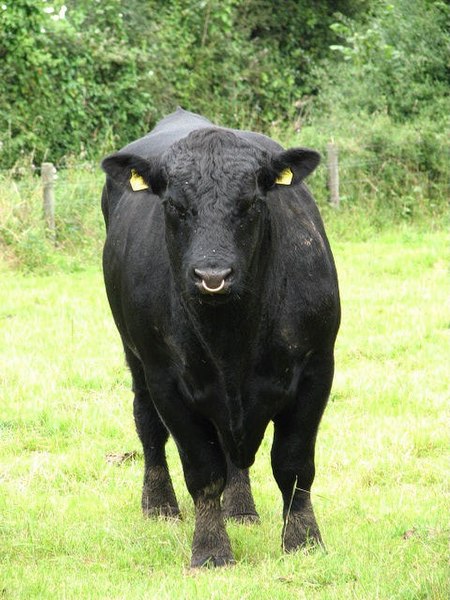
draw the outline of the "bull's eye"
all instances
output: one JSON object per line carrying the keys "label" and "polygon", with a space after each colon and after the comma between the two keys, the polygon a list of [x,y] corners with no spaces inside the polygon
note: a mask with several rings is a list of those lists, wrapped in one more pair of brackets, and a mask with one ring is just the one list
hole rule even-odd
{"label": "bull's eye", "polygon": [[165,204],[172,214],[176,214],[178,216],[182,218],[186,217],[188,210],[186,206],[176,201],[173,198],[169,197],[165,199]]}
{"label": "bull's eye", "polygon": [[250,198],[242,199],[240,203],[239,208],[238,210],[239,214],[244,215],[253,211],[257,208],[259,204],[258,201],[258,197],[252,197]]}

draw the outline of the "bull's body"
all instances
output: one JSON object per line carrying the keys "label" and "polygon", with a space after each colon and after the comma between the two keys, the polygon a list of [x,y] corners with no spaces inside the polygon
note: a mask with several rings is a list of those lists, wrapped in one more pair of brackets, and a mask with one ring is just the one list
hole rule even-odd
{"label": "bull's body", "polygon": [[[162,121],[150,134],[131,144],[103,162],[109,177],[101,200],[108,230],[104,253],[104,272],[108,297],[133,376],[135,417],[146,460],[142,506],[147,513],[178,514],[178,509],[163,451],[169,430],[178,445],[189,490],[197,507],[192,563],[195,567],[209,561],[220,565],[233,560],[221,513],[220,497],[224,489],[223,508],[227,517],[257,519],[246,469],[252,464],[269,421],[276,424],[271,464],[284,501],[284,547],[291,551],[309,539],[321,540],[308,495],[314,476],[314,446],[318,425],[330,391],[333,374],[333,347],[339,324],[339,298],[334,264],[318,210],[305,185],[296,180],[312,169],[306,165],[314,153],[292,160],[277,143],[262,135],[218,128],[202,117],[179,110]],[[274,184],[274,173],[291,162],[295,179],[292,185]],[[134,192],[128,183],[133,169],[143,176],[150,188]]]}

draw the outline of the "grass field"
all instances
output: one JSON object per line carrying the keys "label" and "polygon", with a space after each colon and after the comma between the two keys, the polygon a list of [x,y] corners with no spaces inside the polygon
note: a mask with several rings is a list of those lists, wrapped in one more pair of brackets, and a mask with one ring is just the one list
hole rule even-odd
{"label": "grass field", "polygon": [[[170,443],[169,458],[184,519],[179,523],[143,520],[139,511],[143,462],[133,420],[129,376],[105,297],[100,272],[95,268],[71,274],[25,275],[5,268],[0,274],[0,381],[0,598],[140,599],[228,599],[232,600],[321,599],[446,599],[448,595],[448,424],[448,395],[449,330],[446,240],[444,233],[421,233],[408,227],[360,243],[334,240],[343,304],[343,322],[337,345],[337,368],[334,388],[318,437],[317,474],[312,497],[328,551],[284,556],[280,550],[281,498],[270,471],[270,427],[252,470],[254,493],[261,520],[260,526],[228,525],[237,564],[232,568],[198,571],[188,570],[193,529],[193,506],[185,487],[174,445]],[[114,460],[117,455],[137,451],[137,455],[121,463]]]}

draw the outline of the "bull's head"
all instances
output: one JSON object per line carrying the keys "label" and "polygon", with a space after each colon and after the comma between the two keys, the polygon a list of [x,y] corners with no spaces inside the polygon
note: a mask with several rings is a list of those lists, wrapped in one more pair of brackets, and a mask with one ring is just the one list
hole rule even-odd
{"label": "bull's head", "polygon": [[269,211],[266,200],[268,192],[277,185],[297,185],[318,165],[320,158],[317,152],[302,148],[281,151],[273,155],[260,146],[250,143],[231,132],[215,128],[198,130],[174,144],[157,160],[148,161],[140,157],[120,152],[105,159],[101,165],[112,178],[128,187],[133,177],[142,193],[153,193],[161,198],[165,214],[166,238],[172,269],[178,285],[187,296],[215,303],[238,297],[252,289],[258,270],[264,262],[264,245],[269,239]]}

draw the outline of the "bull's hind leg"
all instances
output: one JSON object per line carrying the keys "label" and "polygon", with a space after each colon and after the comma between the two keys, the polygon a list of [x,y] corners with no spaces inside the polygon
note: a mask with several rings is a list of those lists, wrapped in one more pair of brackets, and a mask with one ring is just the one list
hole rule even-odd
{"label": "bull's hind leg", "polygon": [[227,462],[227,481],[222,500],[222,506],[224,517],[242,523],[252,523],[259,522],[259,516],[256,510],[252,494],[248,469],[238,469],[228,457]]}
{"label": "bull's hind leg", "polygon": [[274,475],[283,497],[283,515],[284,525],[282,535],[282,546],[285,551],[290,552],[309,544],[323,544],[311,502],[311,488],[315,474],[314,455],[317,430],[330,392],[333,375],[333,357],[327,356],[311,360],[300,384],[296,405],[274,418],[274,439],[272,449],[272,466]]}
{"label": "bull's hind leg", "polygon": [[134,404],[134,417],[137,431],[143,447],[145,465],[144,470],[144,478],[142,496],[142,509],[145,516],[178,517],[180,513],[166,461],[165,446],[169,435],[156,410],[150,396],[141,364],[138,358],[127,349],[125,349],[127,361],[131,371],[133,380]]}

